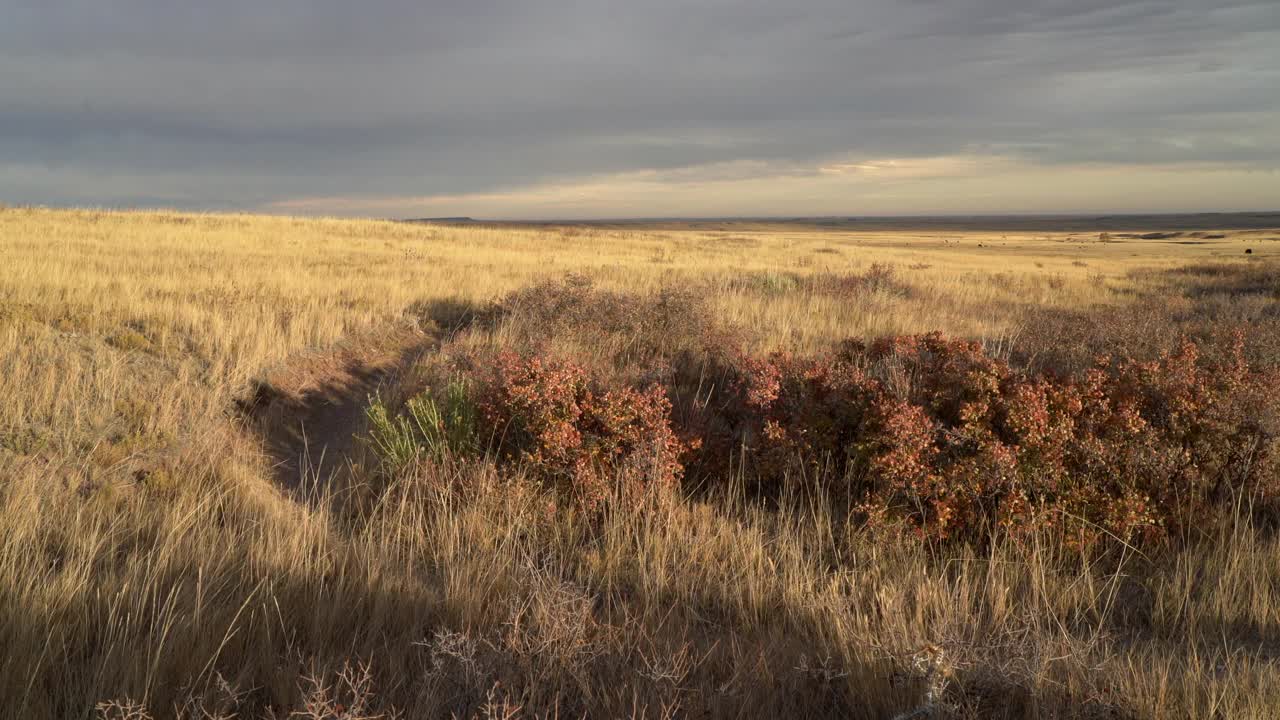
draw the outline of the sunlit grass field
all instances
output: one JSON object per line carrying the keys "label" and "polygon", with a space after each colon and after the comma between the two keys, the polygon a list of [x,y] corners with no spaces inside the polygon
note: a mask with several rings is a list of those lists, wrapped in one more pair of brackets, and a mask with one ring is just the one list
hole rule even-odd
{"label": "sunlit grass field", "polygon": [[[757,351],[822,352],[844,339],[939,331],[1006,353],[1035,328],[1037,313],[1086,311],[1101,319],[1163,293],[1181,298],[1177,269],[1214,263],[1233,268],[1269,267],[1280,250],[1280,230],[1182,232],[1155,239],[1123,226],[1096,232],[859,231],[796,225],[518,227],[231,215],[11,208],[0,211],[0,708],[14,717],[488,717],[897,716],[924,707],[942,717],[1277,717],[1280,708],[1280,543],[1245,518],[1219,535],[1160,559],[1122,546],[1118,557],[1072,562],[1039,545],[945,550],[870,538],[815,502],[768,509],[737,496],[689,496],[645,514],[611,516],[596,525],[549,515],[539,490],[491,463],[443,463],[428,472],[466,479],[473,492],[462,497],[404,481],[370,500],[360,471],[332,474],[293,464],[238,410],[265,378],[303,393],[332,374],[362,391],[352,368],[431,348],[456,330],[451,321],[540,281],[580,276],[621,294],[692,288]],[[814,278],[865,274],[890,271],[895,284],[850,298],[824,291]],[[1275,317],[1264,287],[1248,311]]]}

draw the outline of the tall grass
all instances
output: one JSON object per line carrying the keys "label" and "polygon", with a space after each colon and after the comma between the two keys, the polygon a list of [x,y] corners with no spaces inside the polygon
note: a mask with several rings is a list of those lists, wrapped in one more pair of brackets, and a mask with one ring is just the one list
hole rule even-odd
{"label": "tall grass", "polygon": [[[1179,305],[1188,280],[1129,275],[1138,268],[1167,269],[1208,258],[1218,245],[1155,246],[1010,237],[1007,246],[977,234],[947,244],[926,236],[796,230],[590,229],[453,228],[376,222],[210,215],[6,209],[0,217],[0,718],[478,717],[894,717],[927,706],[938,716],[1271,718],[1280,706],[1280,544],[1245,504],[1208,536],[1175,552],[1155,553],[1121,544],[1083,559],[1036,535],[1021,543],[941,547],[866,533],[797,478],[767,504],[753,499],[732,476],[714,490],[592,516],[558,505],[544,485],[517,467],[458,451],[468,425],[465,405],[445,394],[421,396],[410,372],[400,388],[352,380],[399,349],[385,339],[406,322],[477,347],[524,342],[541,331],[507,315],[482,330],[457,332],[498,298],[570,271],[590,277],[599,289],[659,297],[664,287],[696,288],[714,318],[739,328],[749,349],[813,351],[841,338],[930,331],[983,339],[1027,338],[1019,322],[1031,309],[1126,308],[1143,292]],[[360,443],[335,478],[279,484],[276,452],[234,403],[249,400],[255,377],[322,410],[327,392],[383,393],[387,406],[419,397],[405,424],[378,411],[351,432],[399,448],[395,468],[382,468]],[[894,285],[848,294],[813,276],[867,277],[874,263],[892,263]],[[643,366],[649,357],[624,335],[593,351]],[[794,286],[764,291],[741,279],[766,272],[795,278]],[[1219,310],[1269,317],[1256,297]],[[574,340],[560,349],[591,358],[591,343]]]}

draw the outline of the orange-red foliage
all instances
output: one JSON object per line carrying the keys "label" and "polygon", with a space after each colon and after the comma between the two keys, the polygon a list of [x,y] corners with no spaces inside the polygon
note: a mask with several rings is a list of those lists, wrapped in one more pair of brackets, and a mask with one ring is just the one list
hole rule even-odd
{"label": "orange-red foliage", "polygon": [[1276,494],[1280,401],[1275,374],[1252,371],[1243,357],[1241,338],[1210,362],[1190,340],[1151,363],[1100,357],[1089,370],[1072,377],[1026,373],[988,355],[979,344],[931,334],[844,343],[836,353],[800,359],[787,354],[713,359],[724,382],[673,417],[670,397],[690,397],[661,386],[607,387],[575,363],[536,356],[501,355],[479,368],[482,413],[502,457],[519,460],[586,509],[596,508],[609,497],[633,502],[675,484],[689,467],[703,484],[730,476],[733,462],[761,496],[777,496],[787,478],[820,478],[824,490],[843,500],[870,524],[911,529],[923,537],[986,540],[997,532],[1018,536],[1039,528],[1062,528],[1069,541],[1085,547],[1108,535],[1130,540],[1152,539],[1214,524],[1241,498],[1270,498]]}

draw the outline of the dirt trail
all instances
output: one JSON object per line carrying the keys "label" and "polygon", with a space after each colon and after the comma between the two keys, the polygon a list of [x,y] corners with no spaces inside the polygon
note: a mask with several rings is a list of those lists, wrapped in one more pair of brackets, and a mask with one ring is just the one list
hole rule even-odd
{"label": "dirt trail", "polygon": [[371,340],[354,338],[334,350],[305,354],[265,372],[256,384],[252,397],[238,404],[254,430],[260,434],[273,461],[274,475],[283,488],[295,489],[329,482],[359,457],[357,435],[364,431],[367,399],[391,381],[433,345],[433,338],[418,330],[400,329]]}

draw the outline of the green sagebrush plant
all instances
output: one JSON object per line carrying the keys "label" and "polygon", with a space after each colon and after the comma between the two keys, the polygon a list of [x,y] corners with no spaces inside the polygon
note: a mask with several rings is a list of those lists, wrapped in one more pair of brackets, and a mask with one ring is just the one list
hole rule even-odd
{"label": "green sagebrush plant", "polygon": [[424,391],[406,401],[403,412],[395,413],[377,396],[371,398],[366,414],[369,424],[368,442],[387,473],[396,474],[424,457],[440,458],[447,454],[474,455],[480,447],[477,438],[477,414],[468,383],[460,378],[454,378],[441,389]]}

